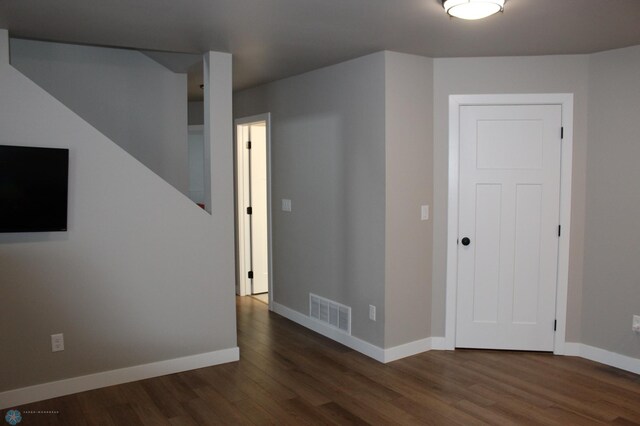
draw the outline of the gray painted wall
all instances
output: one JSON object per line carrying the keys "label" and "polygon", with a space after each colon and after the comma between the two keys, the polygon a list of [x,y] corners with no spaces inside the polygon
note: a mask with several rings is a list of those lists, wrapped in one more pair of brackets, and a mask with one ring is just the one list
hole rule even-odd
{"label": "gray painted wall", "polygon": [[[637,77],[640,73],[640,46],[592,55],[491,58],[428,59],[384,52],[384,83],[372,79],[373,65],[361,68],[357,66],[378,57],[378,54],[240,93],[235,98],[235,117],[273,112],[275,236],[276,300],[305,314],[309,290],[353,306],[359,314],[358,327],[366,324],[366,304],[384,303],[384,348],[423,338],[444,335],[445,307],[448,155],[448,96],[454,94],[509,93],[574,93],[574,138],[567,336],[568,342],[580,342],[634,357],[640,356],[639,337],[631,332],[631,315],[640,313],[637,279],[640,275],[634,249],[640,237],[632,221],[639,209],[635,161],[640,157],[636,140],[640,130],[636,114],[640,107],[640,95]],[[367,256],[366,248],[353,243],[350,216],[326,209],[329,216],[317,220],[307,208],[311,201],[302,197],[303,218],[296,217],[296,200],[300,193],[311,192],[332,208],[339,199],[362,189],[374,192],[373,184],[384,188],[384,227],[375,220],[360,221],[361,233],[375,233],[384,228],[384,293],[373,299],[346,298],[340,289],[342,260],[358,254]],[[384,179],[350,181],[346,172],[358,157],[352,154],[352,139],[342,137],[341,124],[347,122],[351,135],[371,131],[371,122],[350,119],[355,112],[354,98],[364,99],[365,82],[368,92],[380,92],[373,84],[384,86],[384,97],[367,95],[370,102],[380,102],[384,107],[384,148]],[[431,208],[433,222],[421,223],[416,220],[422,198]],[[279,210],[280,198],[292,198],[294,207],[291,217]],[[306,224],[318,222],[325,233],[312,248],[308,246],[321,232],[310,233]],[[297,273],[306,268],[326,277],[323,283]],[[314,180],[307,169],[317,163],[326,172]],[[307,135],[330,142],[322,147],[307,144]],[[365,285],[344,279],[345,288],[367,289]],[[380,342],[359,330],[355,335],[380,346]],[[421,273],[433,278],[420,281]],[[432,253],[422,245],[432,243]],[[432,92],[431,102],[422,98]],[[366,111],[377,109],[369,102]],[[307,262],[302,269],[296,264]]]}
{"label": "gray painted wall", "polygon": [[[238,118],[266,112],[272,112],[272,170],[274,297],[276,302],[307,315],[310,292],[352,307],[352,335],[381,347],[384,343],[385,227],[385,53],[378,53],[235,94],[234,117]],[[282,198],[292,199],[292,213],[283,212],[280,208]],[[377,322],[369,321],[368,304],[377,305]]]}
{"label": "gray painted wall", "polygon": [[564,56],[434,59],[434,203],[433,214],[434,224],[432,318],[432,336],[444,336],[445,316],[448,168],[448,96],[453,94],[516,93],[574,93],[574,141],[572,187],[572,206],[570,248],[567,341],[580,342],[583,266],[583,256],[585,225],[585,192],[587,141],[588,55],[568,55]]}
{"label": "gray painted wall", "polygon": [[587,200],[582,341],[583,343],[640,359],[640,336],[631,331],[632,315],[640,315],[640,267],[638,243],[640,239],[640,227],[636,221],[640,214],[640,139],[640,46],[590,55],[589,128],[589,138],[587,172]]}
{"label": "gray painted wall", "polygon": [[431,336],[431,288],[433,220],[420,221],[420,205],[433,205],[433,59],[391,52],[385,52],[385,87],[386,141],[385,145],[386,177],[386,215],[385,232],[386,236],[385,273],[385,347],[391,347],[426,338]]}
{"label": "gray painted wall", "polygon": [[[570,92],[575,94],[575,131],[569,297],[568,339],[640,358],[640,342],[630,329],[631,314],[640,314],[637,253],[638,229],[632,221],[640,211],[637,171],[640,97],[640,46],[593,55],[498,58],[432,59],[382,52],[236,94],[235,117],[272,112],[275,301],[306,314],[310,291],[354,307],[353,335],[384,348],[443,333],[446,255],[447,148],[448,98],[449,94]],[[224,129],[206,159],[211,163],[210,187],[213,193],[212,218],[37,86],[7,65],[7,48],[0,45],[0,143],[71,148],[69,233],[0,234],[0,289],[4,307],[0,312],[0,335],[13,343],[0,351],[0,365],[15,366],[0,376],[0,391],[85,374],[236,346],[233,294],[233,208],[230,115],[219,114],[230,101],[230,57],[223,57],[228,75],[211,86],[210,98],[222,101],[206,114],[212,127]],[[65,332],[67,350],[51,354],[49,334]],[[417,221],[421,203],[431,204],[432,222]],[[281,197],[293,199],[293,211],[287,214],[279,209]],[[378,322],[368,320],[368,304],[378,306]]]}
{"label": "gray painted wall", "polygon": [[[226,74],[226,87],[216,92],[218,101],[212,110],[229,124],[217,126],[212,152],[214,216],[208,214],[43,90],[7,64],[7,32],[0,29],[0,144],[61,147],[70,149],[69,202],[69,231],[64,233],[0,234],[0,333],[2,337],[0,391],[114,369],[236,347],[234,290],[232,153],[229,142],[231,136],[231,58],[226,55],[218,74]],[[50,334],[64,332],[66,348],[63,352],[51,353]]]}
{"label": "gray painted wall", "polygon": [[[368,105],[375,101],[384,107],[384,178],[375,181],[361,180],[352,192],[371,189],[375,182],[385,189],[384,224],[385,266],[384,293],[374,301],[369,297],[362,299],[341,297],[340,286],[330,287],[322,295],[356,307],[366,325],[366,306],[384,301],[384,313],[378,305],[378,321],[385,322],[384,347],[390,347],[431,336],[444,335],[445,309],[448,155],[448,98],[450,94],[494,93],[574,93],[574,144],[568,328],[568,341],[579,341],[581,328],[587,131],[588,55],[497,58],[431,59],[384,52],[384,83],[384,97],[370,98]],[[339,272],[340,258],[347,259],[358,252],[349,240],[331,239],[331,231],[322,237],[326,245],[317,247],[312,256],[296,257],[310,250],[305,245],[315,237],[301,224],[284,238],[283,226],[289,223],[287,214],[279,210],[280,198],[292,198],[296,214],[296,193],[310,190],[331,193],[332,189],[342,186],[349,188],[347,177],[333,170],[349,170],[351,141],[341,137],[336,123],[348,122],[354,135],[371,130],[367,122],[349,120],[354,100],[363,96],[358,92],[370,79],[372,68],[361,70],[353,65],[375,58],[377,54],[236,94],[234,104],[235,118],[269,111],[273,113],[274,225],[274,262],[276,301],[304,313],[308,310],[306,297],[311,288],[321,288],[321,284],[308,286],[297,282],[299,266],[294,266],[289,259],[308,262],[314,273],[329,276],[328,282],[341,282]],[[332,149],[336,154],[325,168],[334,179],[314,181],[305,176],[309,161],[326,158],[326,152],[320,153],[317,146],[306,146],[298,139],[307,134],[333,142]],[[330,227],[320,226],[326,230],[338,229],[337,235],[349,236],[346,230],[353,225],[346,216],[334,215]],[[432,217],[428,222],[419,222],[419,204],[430,204]],[[361,233],[377,234],[376,221],[360,221]],[[310,117],[320,109],[323,117]],[[331,259],[324,263],[312,259]],[[379,341],[367,340],[378,345]]]}
{"label": "gray painted wall", "polygon": [[188,125],[204,125],[204,102],[200,101],[189,101],[188,104]]}
{"label": "gray painted wall", "polygon": [[204,131],[203,126],[196,126],[199,128],[194,128],[190,127],[188,136],[189,174],[189,198],[196,203],[205,203],[205,188],[204,145]]}
{"label": "gray painted wall", "polygon": [[176,74],[140,52],[129,50],[75,45],[16,39],[10,41],[12,65],[160,176],[182,192],[188,195],[187,136],[187,74]]}

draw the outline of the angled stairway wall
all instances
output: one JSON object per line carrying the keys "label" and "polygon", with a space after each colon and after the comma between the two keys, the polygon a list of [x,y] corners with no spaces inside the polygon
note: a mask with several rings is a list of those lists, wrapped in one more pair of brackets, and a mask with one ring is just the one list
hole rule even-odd
{"label": "angled stairway wall", "polygon": [[[204,354],[199,360],[212,364],[220,361],[215,353],[235,354],[237,360],[234,293],[233,191],[230,131],[212,142],[213,215],[208,214],[64,105],[8,64],[8,33],[0,29],[0,144],[69,148],[70,152],[68,233],[0,234],[0,335],[3,339],[0,354],[0,407],[7,404],[16,389],[91,374]],[[66,346],[63,352],[51,353],[50,335],[54,333],[64,333]],[[230,99],[230,55],[227,55],[229,80],[228,95]],[[229,101],[226,106],[231,117],[231,105]]]}
{"label": "angled stairway wall", "polygon": [[117,144],[183,193],[188,195],[187,132],[187,76],[168,69],[139,51],[18,39],[10,39],[10,59],[13,66]]}

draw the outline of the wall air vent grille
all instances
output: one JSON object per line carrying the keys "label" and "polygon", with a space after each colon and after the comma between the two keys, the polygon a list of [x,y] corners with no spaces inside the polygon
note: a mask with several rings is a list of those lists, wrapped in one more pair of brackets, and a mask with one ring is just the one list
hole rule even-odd
{"label": "wall air vent grille", "polygon": [[310,293],[309,298],[309,316],[314,319],[320,322],[342,331],[348,334],[351,334],[351,308],[349,307],[319,296]]}

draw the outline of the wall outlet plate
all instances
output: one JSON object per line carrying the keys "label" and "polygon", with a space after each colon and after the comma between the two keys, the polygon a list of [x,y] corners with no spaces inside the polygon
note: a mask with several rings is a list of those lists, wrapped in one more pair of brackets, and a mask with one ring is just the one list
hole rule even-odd
{"label": "wall outlet plate", "polygon": [[55,334],[51,335],[51,344],[52,352],[64,351],[64,335],[61,333],[58,334]]}
{"label": "wall outlet plate", "polygon": [[632,330],[637,333],[640,333],[640,315],[634,315],[633,318],[632,326]]}
{"label": "wall outlet plate", "polygon": [[291,212],[292,210],[292,204],[290,199],[282,199],[282,211]]}
{"label": "wall outlet plate", "polygon": [[369,319],[373,321],[376,321],[376,307],[373,305],[369,305]]}

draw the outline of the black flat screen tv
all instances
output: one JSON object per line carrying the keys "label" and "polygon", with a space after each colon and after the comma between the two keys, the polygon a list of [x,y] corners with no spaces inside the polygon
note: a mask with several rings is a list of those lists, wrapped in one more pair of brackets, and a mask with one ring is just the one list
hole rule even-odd
{"label": "black flat screen tv", "polygon": [[69,154],[68,149],[28,147],[0,145],[0,233],[67,231],[67,222],[68,170]]}

